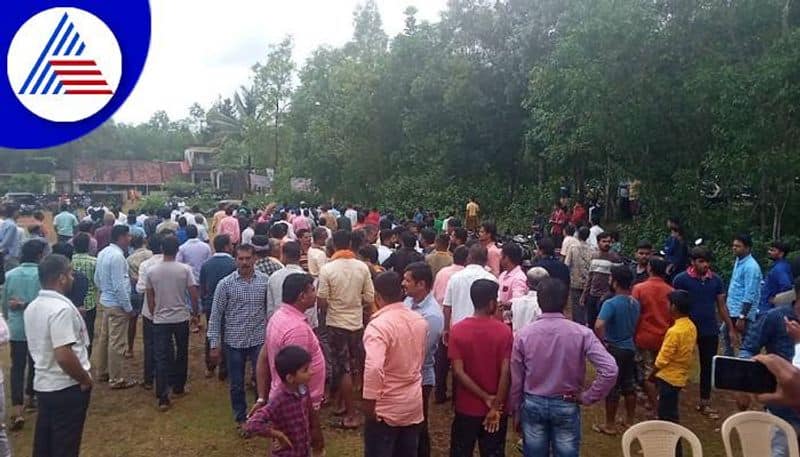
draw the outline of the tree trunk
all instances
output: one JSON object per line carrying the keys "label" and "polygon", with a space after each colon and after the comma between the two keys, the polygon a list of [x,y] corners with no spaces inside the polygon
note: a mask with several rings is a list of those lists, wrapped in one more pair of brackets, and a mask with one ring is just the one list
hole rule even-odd
{"label": "tree trunk", "polygon": [[274,170],[278,170],[279,154],[279,119],[280,115],[279,106],[280,103],[279,100],[276,100],[275,110],[275,140],[274,163]]}

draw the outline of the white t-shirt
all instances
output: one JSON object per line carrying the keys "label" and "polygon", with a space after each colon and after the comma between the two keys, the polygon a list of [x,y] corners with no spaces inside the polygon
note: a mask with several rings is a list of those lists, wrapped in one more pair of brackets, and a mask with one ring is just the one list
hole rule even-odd
{"label": "white t-shirt", "polygon": [[252,244],[252,239],[254,235],[254,229],[250,227],[247,227],[246,229],[242,231],[241,238],[241,244]]}
{"label": "white t-shirt", "polygon": [[42,289],[36,299],[27,306],[24,313],[25,329],[29,351],[34,361],[35,374],[34,381],[34,390],[44,392],[60,391],[79,383],[69,375],[58,365],[54,355],[54,348],[70,345],[84,370],[90,371],[90,364],[88,354],[89,336],[83,319],[77,309],[68,298],[55,291]]}
{"label": "white t-shirt", "polygon": [[452,275],[448,283],[443,302],[443,306],[447,307],[451,307],[451,319],[450,326],[451,328],[460,321],[474,314],[474,305],[471,298],[470,291],[472,284],[479,279],[487,279],[497,283],[497,278],[483,267],[475,264],[470,264],[460,271]]}
{"label": "white t-shirt", "polygon": [[599,249],[598,248],[597,236],[603,232],[604,232],[604,229],[598,225],[595,225],[590,228],[590,233],[588,238],[587,243],[595,249]]}
{"label": "white t-shirt", "polygon": [[378,253],[378,263],[382,265],[391,255],[394,251],[387,246],[380,244],[377,249]]}
{"label": "white t-shirt", "polygon": [[512,328],[514,335],[525,326],[539,317],[543,313],[538,303],[537,292],[535,291],[529,291],[527,295],[511,299],[512,323]]}
{"label": "white t-shirt", "polygon": [[151,269],[145,277],[146,288],[154,290],[156,304],[152,320],[154,324],[178,323],[188,321],[191,316],[187,303],[187,289],[197,285],[191,266],[174,261],[162,262]]}

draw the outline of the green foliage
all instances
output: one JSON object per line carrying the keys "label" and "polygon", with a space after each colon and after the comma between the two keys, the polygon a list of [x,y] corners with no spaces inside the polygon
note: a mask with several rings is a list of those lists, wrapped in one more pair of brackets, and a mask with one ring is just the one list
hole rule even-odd
{"label": "green foliage", "polygon": [[178,179],[173,179],[168,182],[164,184],[163,189],[168,195],[183,196],[187,196],[193,192],[196,188],[196,186],[190,182]]}
{"label": "green foliage", "polygon": [[156,211],[164,208],[167,200],[167,196],[162,192],[152,193],[141,198],[139,202],[138,209],[140,211]]}
{"label": "green foliage", "polygon": [[19,192],[42,193],[47,191],[51,181],[51,176],[45,174],[31,173],[23,173],[13,175],[1,184],[0,187],[3,193],[10,192]]}

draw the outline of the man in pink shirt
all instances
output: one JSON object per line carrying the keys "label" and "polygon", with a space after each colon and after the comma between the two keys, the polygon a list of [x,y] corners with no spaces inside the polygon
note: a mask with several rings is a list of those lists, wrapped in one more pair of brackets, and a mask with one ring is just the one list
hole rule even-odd
{"label": "man in pink shirt", "polygon": [[287,346],[297,346],[308,352],[311,356],[310,368],[311,376],[308,387],[312,408],[310,417],[311,445],[315,453],[324,450],[324,442],[320,424],[319,411],[323,401],[326,365],[319,342],[304,313],[315,305],[316,291],[313,277],[303,273],[294,273],[285,278],[282,290],[282,304],[269,319],[266,331],[265,343],[259,354],[256,371],[258,398],[250,414],[266,404],[268,399],[273,398],[281,392],[281,382],[275,363],[275,358],[279,351]]}
{"label": "man in pink shirt", "polygon": [[479,242],[487,249],[488,256],[487,265],[486,265],[494,276],[498,277],[500,273],[500,265],[502,254],[500,248],[496,246],[497,232],[495,223],[491,222],[484,222],[481,226],[478,233]]}
{"label": "man in pink shirt", "polygon": [[503,271],[499,277],[499,281],[500,287],[498,293],[498,301],[500,305],[507,305],[512,299],[526,295],[528,291],[526,274],[522,270],[520,266],[523,254],[522,249],[517,243],[507,243],[502,246],[501,265]]}
{"label": "man in pink shirt", "polygon": [[227,234],[230,238],[232,243],[235,245],[239,243],[241,234],[238,219],[233,216],[234,211],[232,207],[228,207],[225,211],[226,216],[220,221],[218,229],[218,234]]}
{"label": "man in pink shirt", "polygon": [[363,342],[366,354],[363,387],[363,408],[366,420],[364,426],[364,457],[405,457],[417,455],[421,424],[424,420],[423,409],[421,369],[424,357],[428,327],[426,320],[419,314],[405,307],[402,301],[404,297],[400,275],[395,272],[385,272],[375,278],[376,304],[378,311],[374,313],[364,332]]}
{"label": "man in pink shirt", "polygon": [[[462,245],[455,249],[453,255],[453,265],[442,268],[436,275],[432,292],[436,301],[441,305],[443,302],[448,283],[452,275],[464,269],[465,267],[468,255],[468,248]],[[447,347],[444,342],[437,347],[435,362],[435,374],[436,380],[435,385],[434,400],[436,404],[442,404],[448,400],[447,391],[447,376],[450,369],[450,363],[447,353]]]}

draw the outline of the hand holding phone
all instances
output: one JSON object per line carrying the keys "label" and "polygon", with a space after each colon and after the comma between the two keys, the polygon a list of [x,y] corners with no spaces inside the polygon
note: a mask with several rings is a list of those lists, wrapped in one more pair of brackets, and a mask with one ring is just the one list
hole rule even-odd
{"label": "hand holding phone", "polygon": [[752,359],[744,359],[716,355],[713,359],[713,367],[712,382],[715,389],[720,389],[759,394],[775,392],[777,386],[777,379],[764,364]]}

